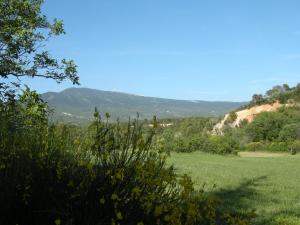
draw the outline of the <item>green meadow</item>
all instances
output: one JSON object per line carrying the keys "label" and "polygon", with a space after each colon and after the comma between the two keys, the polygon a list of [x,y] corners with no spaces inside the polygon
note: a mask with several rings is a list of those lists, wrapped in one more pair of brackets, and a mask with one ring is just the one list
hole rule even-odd
{"label": "green meadow", "polygon": [[174,165],[178,173],[185,173],[191,176],[195,184],[195,188],[201,188],[222,198],[227,209],[244,210],[255,210],[257,217],[254,222],[257,224],[289,225],[300,224],[300,155],[284,155],[253,154],[238,156],[225,156],[209,154],[197,152],[191,153],[172,153],[169,162]]}

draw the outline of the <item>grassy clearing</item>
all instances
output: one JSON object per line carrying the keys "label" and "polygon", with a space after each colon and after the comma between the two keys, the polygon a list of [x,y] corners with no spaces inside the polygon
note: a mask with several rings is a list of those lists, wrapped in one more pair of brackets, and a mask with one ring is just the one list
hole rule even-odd
{"label": "grassy clearing", "polygon": [[190,175],[198,188],[203,187],[207,191],[213,192],[222,197],[224,200],[228,209],[233,208],[239,210],[245,209],[248,210],[255,209],[258,216],[255,222],[259,224],[293,225],[300,224],[300,155],[286,155],[266,157],[264,152],[263,157],[254,157],[224,156],[207,154],[198,152],[192,153],[173,153],[169,160],[177,168],[179,173],[186,173]]}

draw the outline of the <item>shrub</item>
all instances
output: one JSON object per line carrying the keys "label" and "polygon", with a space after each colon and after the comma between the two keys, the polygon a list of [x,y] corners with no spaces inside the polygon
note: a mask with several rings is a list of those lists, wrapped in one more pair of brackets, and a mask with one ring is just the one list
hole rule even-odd
{"label": "shrub", "polygon": [[290,146],[291,155],[292,153],[293,155],[299,153],[300,151],[300,141],[299,140],[295,140]]}
{"label": "shrub", "polygon": [[245,150],[248,151],[254,152],[257,151],[265,151],[266,149],[265,150],[265,145],[261,142],[251,142],[247,144],[246,143]]}
{"label": "shrub", "polygon": [[278,152],[284,152],[288,151],[289,147],[287,142],[251,142],[245,145],[245,150],[248,151],[261,151]]}
{"label": "shrub", "polygon": [[230,111],[229,116],[226,121],[226,123],[233,123],[237,118],[237,113],[235,112],[231,112]]}
{"label": "shrub", "polygon": [[232,138],[229,136],[223,135],[225,136],[218,135],[214,135],[216,136],[210,136],[209,140],[210,144],[210,152],[214,153],[223,154],[236,154],[240,147],[237,141]]}
{"label": "shrub", "polygon": [[270,142],[272,143],[267,143],[266,146],[266,150],[272,152],[284,152],[288,151],[289,147],[288,149],[288,144],[285,142]]}
{"label": "shrub", "polygon": [[240,147],[237,141],[236,141],[232,138],[229,136],[222,136],[204,135],[200,135],[196,137],[186,138],[178,138],[168,144],[166,144],[167,148],[167,149],[171,149],[171,151],[182,152],[188,152],[201,151],[209,153],[218,154],[236,154]]}

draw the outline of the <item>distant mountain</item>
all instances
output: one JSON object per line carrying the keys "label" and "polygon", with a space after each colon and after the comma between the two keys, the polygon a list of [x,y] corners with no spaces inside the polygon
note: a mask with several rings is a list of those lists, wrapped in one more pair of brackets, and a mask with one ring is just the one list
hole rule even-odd
{"label": "distant mountain", "polygon": [[122,120],[126,120],[130,117],[136,117],[137,111],[141,118],[152,118],[154,114],[159,118],[175,118],[197,116],[219,116],[228,112],[245,104],[242,102],[219,102],[199,101],[177,100],[151,97],[147,97],[117,92],[97,90],[86,88],[70,88],[58,93],[54,92],[49,92],[42,94],[42,98],[54,109],[54,119],[59,120],[76,122],[77,121],[86,121],[91,119],[96,106],[101,113],[109,112],[113,119],[118,117]]}

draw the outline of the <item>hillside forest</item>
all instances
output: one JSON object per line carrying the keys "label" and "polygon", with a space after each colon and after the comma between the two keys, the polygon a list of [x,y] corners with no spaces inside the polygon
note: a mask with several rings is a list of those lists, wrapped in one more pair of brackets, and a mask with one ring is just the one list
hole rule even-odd
{"label": "hillside forest", "polygon": [[[214,126],[218,120],[217,118],[190,118],[174,120],[174,125],[167,128],[162,129],[160,135],[157,139],[157,143],[163,146],[170,151],[185,152],[200,151],[221,154],[235,154],[240,151],[258,151],[281,152],[287,152],[294,154],[300,151],[300,116],[299,109],[300,85],[291,88],[286,85],[278,85],[267,91],[265,95],[257,94],[253,95],[253,99],[246,105],[229,113],[229,116],[221,130],[214,131]],[[265,112],[259,113],[250,123],[246,120],[241,121],[237,126],[233,127],[230,125],[236,118],[236,112],[245,109],[265,104],[272,104],[278,101],[283,105],[279,110],[272,112]]]}

